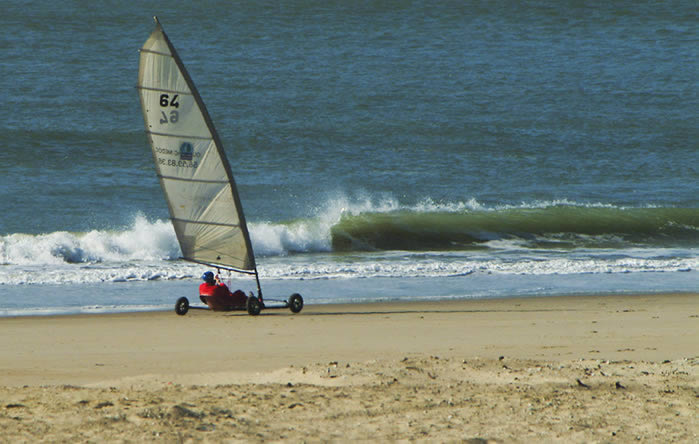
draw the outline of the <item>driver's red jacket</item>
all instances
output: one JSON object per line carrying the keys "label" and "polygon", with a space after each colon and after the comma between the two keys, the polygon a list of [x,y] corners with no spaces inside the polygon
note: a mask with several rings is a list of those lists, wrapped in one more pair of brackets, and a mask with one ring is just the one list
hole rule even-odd
{"label": "driver's red jacket", "polygon": [[236,308],[240,308],[244,307],[247,299],[246,295],[240,290],[231,293],[226,285],[222,283],[216,284],[210,284],[205,282],[200,285],[199,289],[200,299],[205,303],[213,310],[230,310]]}

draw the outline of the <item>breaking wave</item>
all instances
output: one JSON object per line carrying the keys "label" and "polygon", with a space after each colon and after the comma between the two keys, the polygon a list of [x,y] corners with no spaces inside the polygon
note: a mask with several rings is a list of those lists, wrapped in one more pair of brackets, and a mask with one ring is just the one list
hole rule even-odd
{"label": "breaking wave", "polygon": [[13,234],[0,237],[0,260],[3,265],[47,265],[116,262],[168,260],[179,257],[179,247],[170,222],[161,221],[149,222],[144,216],[137,216],[131,226],[124,230],[105,231],[95,230],[85,233],[57,232],[36,235],[22,234]]}
{"label": "breaking wave", "polygon": [[[486,207],[473,200],[467,202],[440,204],[427,200],[411,206],[402,205],[391,199],[376,202],[369,200],[351,202],[336,198],[310,217],[287,222],[251,222],[249,226],[254,250],[259,257],[309,253],[386,251],[462,251],[489,249],[516,248],[532,250],[547,249],[601,248],[610,249],[672,247],[699,247],[699,208],[627,208],[601,204],[578,204],[565,201],[524,204],[517,206]],[[138,214],[131,226],[121,230],[96,230],[84,233],[57,232],[37,235],[13,234],[0,237],[0,262],[5,265],[47,265],[97,263],[125,263],[137,261],[157,262],[176,260],[181,254],[174,232],[169,221],[150,221]]]}
{"label": "breaking wave", "polygon": [[[582,204],[566,201],[542,202],[492,207],[474,201],[442,204],[427,200],[414,205],[403,205],[393,199],[375,200],[352,200],[340,198],[331,200],[308,217],[286,222],[249,222],[252,241],[258,261],[260,276],[266,279],[302,279],[307,280],[388,277],[445,277],[471,275],[542,275],[619,274],[643,272],[691,272],[699,269],[696,251],[699,246],[699,209],[654,207],[628,208],[602,204]],[[202,265],[177,260],[181,254],[171,223],[167,221],[150,221],[138,214],[130,226],[120,230],[95,230],[83,233],[11,234],[0,237],[0,285],[75,284],[192,279],[201,275]]]}
{"label": "breaking wave", "polygon": [[374,212],[343,216],[339,222],[332,227],[332,246],[334,251],[379,250],[408,250],[413,251],[488,249],[493,241],[516,241],[523,247],[534,249],[543,248],[623,248],[649,246],[677,246],[690,244],[699,247],[699,210],[682,208],[622,208],[601,206],[559,205],[537,207],[533,206],[457,211],[436,211],[426,212],[403,210],[381,213]]}

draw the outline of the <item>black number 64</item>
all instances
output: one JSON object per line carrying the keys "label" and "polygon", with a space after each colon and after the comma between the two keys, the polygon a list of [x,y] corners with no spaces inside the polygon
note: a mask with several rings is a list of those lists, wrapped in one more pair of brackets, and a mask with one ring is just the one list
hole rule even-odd
{"label": "black number 64", "polygon": [[178,97],[179,97],[177,94],[173,95],[171,101],[168,94],[161,94],[160,97],[160,105],[161,107],[165,107],[169,106],[177,108],[179,107]]}

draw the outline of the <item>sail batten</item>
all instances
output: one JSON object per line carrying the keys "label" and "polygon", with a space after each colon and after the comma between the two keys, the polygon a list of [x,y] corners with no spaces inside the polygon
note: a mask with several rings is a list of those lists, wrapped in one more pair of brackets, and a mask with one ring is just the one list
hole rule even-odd
{"label": "sail batten", "polygon": [[193,182],[202,183],[223,184],[228,183],[227,181],[217,180],[196,179],[192,178],[186,178],[170,176],[165,176],[159,175],[157,176],[161,179],[175,180]]}
{"label": "sail batten", "polygon": [[213,140],[213,138],[209,136],[201,136],[185,134],[165,133],[161,133],[150,131],[146,131],[147,134],[150,134],[158,136],[169,137],[186,138],[202,140]]}
{"label": "sail batten", "polygon": [[206,108],[191,78],[161,25],[157,23],[155,28],[140,50],[138,91],[140,95],[146,130],[151,147],[157,174],[167,202],[173,226],[184,258],[198,263],[220,265],[236,270],[257,275],[255,260],[244,215],[230,165]]}
{"label": "sail batten", "polygon": [[143,49],[140,49],[140,52],[145,52],[151,54],[163,56],[168,57],[172,57],[172,55],[171,54],[162,52],[145,49],[141,48]]}
{"label": "sail batten", "polygon": [[156,91],[161,92],[173,93],[180,94],[191,95],[193,94],[189,91],[177,90],[171,90],[159,88],[148,87],[140,86],[135,87],[140,90]]}
{"label": "sail batten", "polygon": [[182,222],[187,223],[194,224],[209,225],[222,226],[229,227],[238,228],[241,226],[238,224],[228,224],[217,222],[210,222],[198,220],[191,220],[176,218],[171,218],[172,221]]}

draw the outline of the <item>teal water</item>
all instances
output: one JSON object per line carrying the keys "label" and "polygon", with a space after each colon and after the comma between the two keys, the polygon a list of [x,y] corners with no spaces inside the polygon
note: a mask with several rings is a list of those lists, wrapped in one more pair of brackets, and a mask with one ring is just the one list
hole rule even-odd
{"label": "teal water", "polygon": [[[651,291],[691,290],[697,287],[699,235],[698,7],[691,1],[620,3],[592,7],[576,2],[441,2],[437,5],[405,1],[329,2],[155,2],[145,7],[116,1],[100,7],[85,1],[51,5],[9,1],[1,18],[0,139],[0,287],[51,284],[73,288],[100,282],[195,280],[201,269],[175,261],[179,254],[147,145],[137,92],[138,49],[153,28],[152,15],[158,15],[199,89],[229,154],[263,275],[274,281],[300,278],[332,281],[332,291],[350,297],[348,279],[437,279],[406,291],[412,296],[431,286],[451,286],[438,280],[447,276],[549,276],[545,286],[530,282],[491,287],[497,297],[525,285],[526,294],[642,290],[623,281],[593,279],[571,290],[564,282],[589,276],[662,273]],[[463,291],[449,293],[471,298],[466,279]]]}

